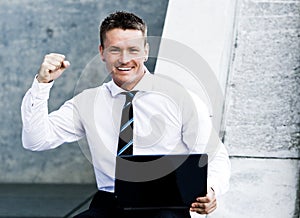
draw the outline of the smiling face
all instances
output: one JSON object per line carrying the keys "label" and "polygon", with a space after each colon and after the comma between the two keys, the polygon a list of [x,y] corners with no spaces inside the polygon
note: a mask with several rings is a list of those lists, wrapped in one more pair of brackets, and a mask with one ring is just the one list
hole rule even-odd
{"label": "smiling face", "polygon": [[106,64],[107,70],[111,72],[112,78],[117,85],[126,90],[132,90],[144,75],[144,63],[148,56],[148,44],[145,44],[145,38],[142,31],[138,30],[128,29],[124,30],[119,28],[115,28],[106,32],[104,44],[99,46],[99,48],[102,59]]}

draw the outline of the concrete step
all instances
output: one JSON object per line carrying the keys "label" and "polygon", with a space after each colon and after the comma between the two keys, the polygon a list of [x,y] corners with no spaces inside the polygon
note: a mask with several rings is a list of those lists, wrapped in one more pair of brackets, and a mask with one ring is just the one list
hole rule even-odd
{"label": "concrete step", "polygon": [[81,184],[0,184],[0,218],[23,218],[27,217],[34,218],[67,218],[87,208],[92,197],[97,190],[95,184],[79,185]]}

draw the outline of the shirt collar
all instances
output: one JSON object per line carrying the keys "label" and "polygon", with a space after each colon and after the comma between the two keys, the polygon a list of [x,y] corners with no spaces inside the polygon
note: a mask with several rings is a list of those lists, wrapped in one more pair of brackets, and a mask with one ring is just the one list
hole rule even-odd
{"label": "shirt collar", "polygon": [[[145,71],[145,73],[141,79],[138,83],[131,91],[148,91],[152,90],[153,86],[153,76],[146,67],[144,67]],[[115,83],[112,79],[111,81],[107,83],[107,87],[110,91],[112,96],[114,97],[119,94],[123,92],[125,92],[127,91],[123,89],[117,85]]]}

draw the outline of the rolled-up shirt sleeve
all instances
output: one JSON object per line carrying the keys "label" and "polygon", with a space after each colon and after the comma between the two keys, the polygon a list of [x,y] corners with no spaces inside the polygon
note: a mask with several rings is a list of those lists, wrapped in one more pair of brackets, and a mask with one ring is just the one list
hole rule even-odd
{"label": "rolled-up shirt sleeve", "polygon": [[57,147],[65,142],[70,142],[75,141],[83,137],[85,133],[82,124],[81,124],[79,115],[74,104],[73,100],[70,100],[60,107],[60,109],[49,114],[48,113],[48,104],[49,94],[54,82],[48,83],[39,83],[35,78],[31,87],[26,93],[23,99],[21,107],[22,123],[23,121],[22,137],[23,147],[30,150],[45,150],[52,149]]}

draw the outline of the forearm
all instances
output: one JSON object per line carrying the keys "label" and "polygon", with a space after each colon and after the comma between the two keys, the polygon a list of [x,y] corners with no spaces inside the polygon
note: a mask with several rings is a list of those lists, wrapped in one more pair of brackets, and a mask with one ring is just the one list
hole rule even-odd
{"label": "forearm", "polygon": [[35,79],[31,87],[25,95],[23,99],[21,109],[23,125],[22,140],[24,148],[32,150],[43,150],[52,149],[60,145],[65,142],[69,142],[77,140],[83,136],[84,132],[79,119],[75,119],[73,106],[73,102],[71,101],[66,102],[59,110],[48,114],[48,102],[49,94],[52,84],[44,84],[38,83],[36,79]]}
{"label": "forearm", "polygon": [[216,196],[224,194],[229,188],[229,184],[231,165],[228,155],[227,151],[223,143],[219,142],[218,146],[215,147],[214,150],[210,150],[208,153],[209,157],[208,170],[208,186],[213,188],[216,193]]}
{"label": "forearm", "polygon": [[228,190],[229,186],[230,170],[231,167],[227,151],[223,143],[220,141],[218,133],[214,129],[208,108],[204,102],[196,95],[192,95],[198,112],[197,116],[192,119],[194,120],[198,120],[198,124],[193,127],[189,128],[191,132],[196,130],[198,132],[197,136],[196,145],[192,150],[193,152],[198,153],[207,153],[209,158],[208,163],[208,188],[212,187],[215,191],[216,195],[220,195],[224,193]]}
{"label": "forearm", "polygon": [[22,135],[22,140],[24,148],[32,150],[42,150],[49,149],[53,147],[53,145],[47,145],[47,141],[50,141],[49,136],[50,130],[49,132],[48,107],[48,102],[49,94],[52,84],[38,84],[35,78],[31,88],[28,90],[23,99],[21,107],[22,120],[23,124]]}

